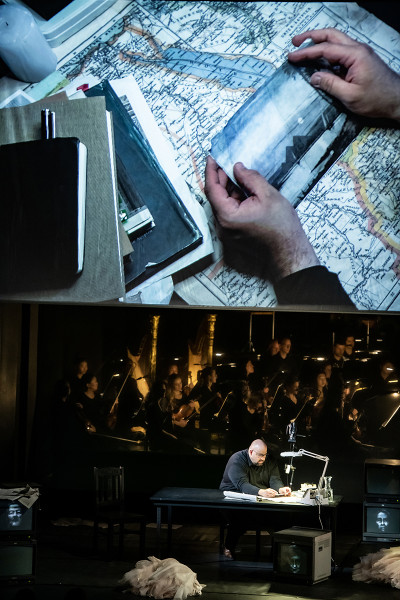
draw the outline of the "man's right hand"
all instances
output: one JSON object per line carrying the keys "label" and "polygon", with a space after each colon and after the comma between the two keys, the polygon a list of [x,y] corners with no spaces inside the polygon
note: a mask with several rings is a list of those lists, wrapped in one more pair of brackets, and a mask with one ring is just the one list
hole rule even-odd
{"label": "man's right hand", "polygon": [[338,74],[321,71],[315,73],[310,77],[310,82],[314,87],[322,89],[338,99],[350,110],[361,115],[371,117],[388,118],[400,121],[400,76],[387,66],[373,50],[367,45],[356,41],[344,33],[333,28],[313,30],[294,36],[292,40],[293,45],[300,46],[306,39],[311,39],[316,44],[288,53],[288,60],[294,64],[305,60],[326,59],[330,65],[338,70]]}
{"label": "man's right hand", "polygon": [[263,497],[270,498],[275,497],[278,493],[277,491],[271,488],[266,488],[268,489],[261,489],[259,490],[258,495]]}
{"label": "man's right hand", "polygon": [[227,231],[236,234],[244,249],[251,238],[261,243],[264,253],[252,258],[260,263],[268,260],[272,279],[276,281],[304,268],[319,265],[319,261],[303,230],[297,213],[288,201],[255,170],[248,169],[241,163],[235,163],[234,168],[235,178],[249,194],[246,198],[238,188],[231,191],[231,185],[225,173],[210,155],[207,159],[205,175],[205,192],[210,203],[222,232]]}

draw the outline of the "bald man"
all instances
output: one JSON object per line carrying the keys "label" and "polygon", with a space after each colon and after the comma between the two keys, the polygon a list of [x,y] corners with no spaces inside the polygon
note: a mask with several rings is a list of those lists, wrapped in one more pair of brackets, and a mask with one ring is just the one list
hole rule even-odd
{"label": "bald man", "polygon": [[[220,486],[222,491],[232,491],[272,498],[279,494],[284,495],[291,495],[291,489],[283,485],[280,475],[277,461],[269,454],[266,443],[262,440],[256,439],[251,444],[249,448],[235,453],[230,457],[226,466]],[[233,523],[233,515],[229,515],[229,522],[224,553],[227,558],[234,558],[236,545],[239,538],[247,529],[241,519]]]}

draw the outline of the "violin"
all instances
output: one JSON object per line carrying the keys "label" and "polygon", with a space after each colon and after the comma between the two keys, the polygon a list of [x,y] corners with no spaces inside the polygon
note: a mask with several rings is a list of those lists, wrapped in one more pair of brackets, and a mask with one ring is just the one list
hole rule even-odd
{"label": "violin", "polygon": [[116,398],[106,418],[106,425],[109,429],[114,430],[117,422],[118,399],[119,398]]}
{"label": "violin", "polygon": [[219,392],[212,396],[200,407],[198,400],[193,400],[181,406],[178,411],[172,414],[172,421],[174,425],[181,427],[185,427],[192,418],[197,415],[209,404],[213,401],[220,396]]}
{"label": "violin", "polygon": [[109,429],[114,430],[117,423],[118,415],[118,410],[119,398],[124,387],[131,373],[133,367],[131,366],[129,369],[127,374],[121,387],[118,392],[116,397],[106,418],[106,425]]}
{"label": "violin", "polygon": [[198,400],[193,400],[189,402],[181,405],[177,411],[172,413],[172,424],[180,427],[184,427],[188,424],[189,420],[200,413],[200,406]]}

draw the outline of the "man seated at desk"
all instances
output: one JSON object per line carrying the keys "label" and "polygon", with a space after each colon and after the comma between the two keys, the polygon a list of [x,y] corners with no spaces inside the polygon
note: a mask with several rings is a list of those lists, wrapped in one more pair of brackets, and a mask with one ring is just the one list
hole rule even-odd
{"label": "man seated at desk", "polygon": [[[220,486],[221,491],[232,491],[272,498],[279,494],[287,496],[291,494],[291,489],[283,485],[280,475],[277,461],[267,452],[267,445],[263,440],[257,439],[251,443],[249,448],[235,453],[230,457],[226,466]],[[247,529],[240,517],[237,521],[232,513],[229,517],[228,528],[225,543],[224,555],[228,558],[234,558],[236,545],[239,538]]]}

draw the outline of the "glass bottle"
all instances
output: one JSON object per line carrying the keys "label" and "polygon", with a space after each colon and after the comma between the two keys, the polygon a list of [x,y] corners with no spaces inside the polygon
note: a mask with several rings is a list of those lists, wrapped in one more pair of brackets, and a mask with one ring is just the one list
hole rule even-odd
{"label": "glass bottle", "polygon": [[328,476],[324,477],[325,497],[327,497],[329,501],[329,502],[333,502],[333,490],[331,484],[332,476]]}

